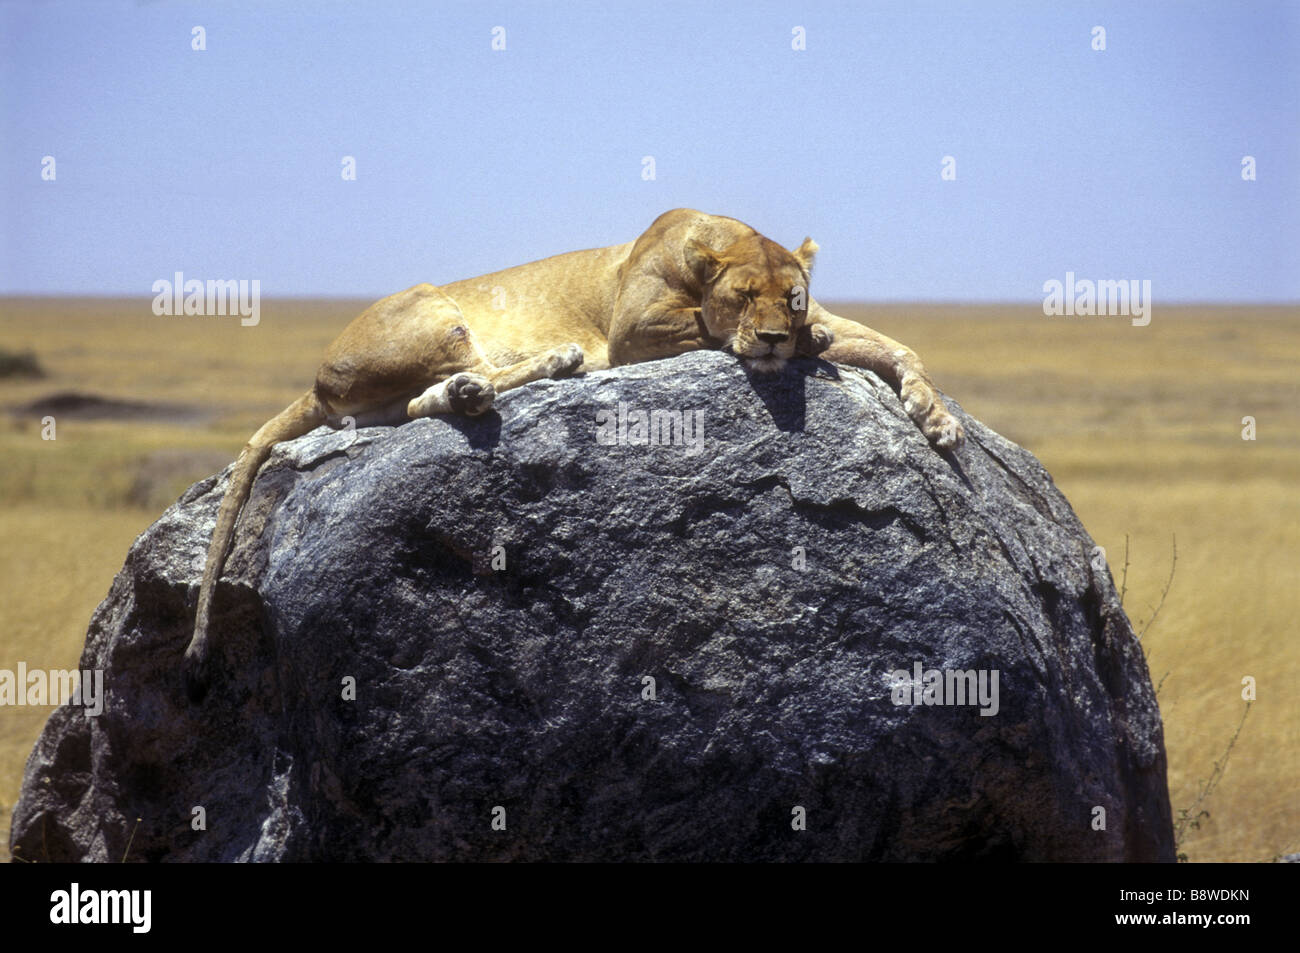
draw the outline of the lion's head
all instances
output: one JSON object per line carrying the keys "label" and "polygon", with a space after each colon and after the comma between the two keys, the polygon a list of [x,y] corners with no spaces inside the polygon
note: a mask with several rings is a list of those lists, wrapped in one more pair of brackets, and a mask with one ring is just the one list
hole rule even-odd
{"label": "lion's head", "polygon": [[792,252],[759,234],[742,238],[719,252],[698,241],[689,242],[685,251],[687,263],[702,284],[701,316],[709,335],[720,340],[754,370],[778,371],[795,352],[796,340],[807,319],[810,271],[818,246],[808,237]]}

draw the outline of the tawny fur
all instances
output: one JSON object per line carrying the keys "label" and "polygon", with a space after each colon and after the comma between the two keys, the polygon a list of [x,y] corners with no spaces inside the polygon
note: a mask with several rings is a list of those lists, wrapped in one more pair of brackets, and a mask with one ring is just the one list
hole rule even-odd
{"label": "tawny fur", "polygon": [[328,349],[313,388],[257,431],[239,456],[220,507],[200,587],[194,634],[184,657],[190,694],[200,698],[208,682],[212,603],[240,513],[260,467],[276,444],[305,434],[323,424],[338,426],[349,416],[359,427],[442,413],[478,414],[490,409],[496,394],[541,378],[665,358],[700,349],[730,349],[756,371],[774,371],[795,355],[819,355],[825,360],[870,369],[899,391],[905,410],[932,443],[948,450],[964,440],[962,428],[940,400],[915,353],[892,339],[824,310],[807,292],[816,245],[810,238],[790,252],[737,220],[679,208],[662,215],[634,242],[564,254],[437,288],[423,283],[377,302],[350,323]]}

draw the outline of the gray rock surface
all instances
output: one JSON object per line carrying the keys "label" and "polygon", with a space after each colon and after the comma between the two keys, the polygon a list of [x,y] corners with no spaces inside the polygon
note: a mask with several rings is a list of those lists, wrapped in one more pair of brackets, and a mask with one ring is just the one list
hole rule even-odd
{"label": "gray rock surface", "polygon": [[[276,449],[248,503],[217,602],[214,682],[201,707],[187,701],[179,667],[225,473],[196,484],[138,539],[90,625],[81,668],[105,670],[106,708],[98,718],[66,705],[54,712],[28,762],[10,838],[15,855],[36,860],[120,860],[132,838],[129,860],[1174,860],[1161,722],[1144,659],[1093,543],[1038,461],[960,411],[969,443],[952,455],[932,451],[889,389],[870,373],[805,360],[772,377],[749,376],[730,355],[701,353],[562,381],[543,381],[500,396],[496,411],[474,421],[445,417],[352,433],[321,430]],[[892,671],[998,670],[997,714],[968,705],[894,704]],[[599,443],[597,412],[631,409],[681,411],[702,422],[702,446]],[[194,808],[202,807],[207,830],[193,830]],[[494,808],[504,808],[505,830],[493,830]]]}

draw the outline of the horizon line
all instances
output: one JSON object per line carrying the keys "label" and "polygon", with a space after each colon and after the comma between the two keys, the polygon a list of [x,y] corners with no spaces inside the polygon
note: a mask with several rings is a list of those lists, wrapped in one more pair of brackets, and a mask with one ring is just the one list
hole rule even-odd
{"label": "horizon line", "polygon": [[[864,305],[1003,306],[1043,305],[1042,298],[1011,299],[1005,298],[862,298],[833,296],[819,300],[841,304]],[[150,301],[157,296],[151,293],[87,292],[48,292],[0,291],[0,301],[27,299],[50,300],[93,300]],[[1249,298],[1245,299],[1209,299],[1183,298],[1164,301],[1162,307],[1300,307],[1300,299]],[[285,294],[261,295],[260,300],[275,302],[377,302],[405,288],[376,297],[360,294]],[[204,315],[189,315],[196,318]]]}

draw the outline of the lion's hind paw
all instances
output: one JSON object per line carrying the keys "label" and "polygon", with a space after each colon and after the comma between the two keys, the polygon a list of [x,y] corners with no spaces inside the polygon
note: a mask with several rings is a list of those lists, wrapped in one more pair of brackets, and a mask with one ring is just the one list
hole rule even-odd
{"label": "lion's hind paw", "polygon": [[447,398],[452,412],[475,416],[484,413],[493,405],[496,394],[492,382],[482,375],[465,372],[454,375],[447,382]]}

